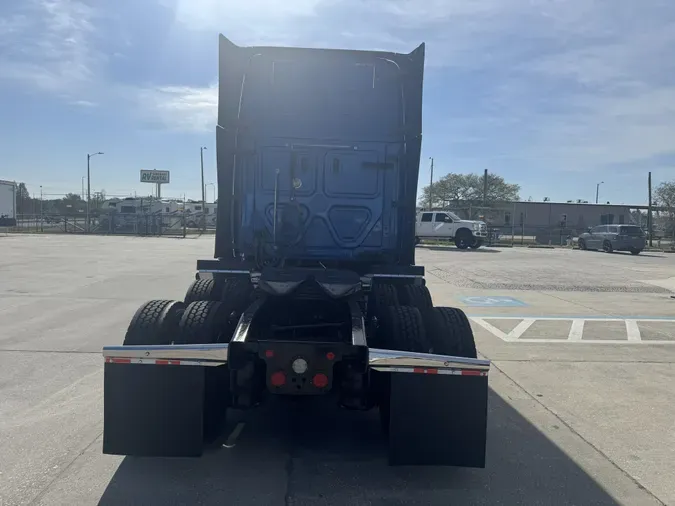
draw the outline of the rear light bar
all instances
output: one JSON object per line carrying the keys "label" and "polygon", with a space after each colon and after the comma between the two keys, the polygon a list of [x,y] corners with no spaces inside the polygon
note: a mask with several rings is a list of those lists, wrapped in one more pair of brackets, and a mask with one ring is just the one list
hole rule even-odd
{"label": "rear light bar", "polygon": [[[105,346],[102,351],[106,363],[162,365],[220,366],[226,364],[228,359],[228,344],[207,344],[203,345],[119,346]],[[369,367],[376,371],[427,374],[444,374],[470,376],[487,376],[490,368],[490,361],[486,360],[431,354],[387,350],[373,348],[369,350]]]}

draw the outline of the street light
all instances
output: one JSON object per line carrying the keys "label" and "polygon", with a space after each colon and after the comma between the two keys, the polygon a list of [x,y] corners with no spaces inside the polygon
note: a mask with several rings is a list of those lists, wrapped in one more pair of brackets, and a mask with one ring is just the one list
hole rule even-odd
{"label": "street light", "polygon": [[204,186],[209,187],[207,186],[212,186],[213,188],[213,202],[215,203],[216,194],[216,190],[215,183],[208,183]]}
{"label": "street light", "polygon": [[206,147],[200,147],[201,174],[202,199],[202,228],[204,232],[206,227],[205,212],[205,202],[206,198],[205,193],[204,170],[203,151],[207,149]]}
{"label": "street light", "polygon": [[90,232],[90,159],[94,156],[99,155],[103,155],[103,152],[95,152],[97,153],[87,154],[87,193],[86,214],[87,232]]}
{"label": "street light", "polygon": [[596,197],[595,202],[597,205],[599,198],[599,186],[602,184],[604,184],[604,181],[602,182],[597,183],[596,188]]}

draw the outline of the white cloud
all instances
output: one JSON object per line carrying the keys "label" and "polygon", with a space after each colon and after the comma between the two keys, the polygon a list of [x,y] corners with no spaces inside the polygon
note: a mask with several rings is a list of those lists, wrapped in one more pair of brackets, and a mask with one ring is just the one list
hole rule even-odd
{"label": "white cloud", "polygon": [[217,84],[206,87],[168,86],[142,89],[137,91],[136,98],[139,114],[144,121],[160,125],[171,130],[195,132],[206,132],[214,130],[217,120]]}
{"label": "white cloud", "polygon": [[90,44],[97,12],[87,5],[76,0],[27,0],[21,4],[20,12],[0,20],[0,33],[9,34],[3,38],[2,51],[0,58],[1,77],[46,91],[67,96],[88,85],[91,81],[104,56],[93,49]]}
{"label": "white cloud", "polygon": [[[675,127],[675,6],[665,0],[612,0],[320,0],[223,2],[219,0],[156,0],[169,8],[178,27],[206,33],[221,32],[239,45],[289,45],[379,49],[407,52],[427,41],[427,89],[448,90],[445,96],[437,90],[434,111],[439,111],[453,100],[453,89],[470,88],[469,100],[435,127],[447,133],[451,150],[460,145],[464,151],[457,158],[481,158],[565,170],[590,170],[616,164],[643,164],[674,151],[672,137]],[[146,85],[136,86],[111,82],[103,77],[107,56],[97,49],[96,36],[103,15],[83,0],[23,0],[26,7],[0,20],[0,75],[68,98],[69,102],[85,107],[90,103],[124,103],[143,121],[187,131],[212,131],[216,121],[217,86]]]}

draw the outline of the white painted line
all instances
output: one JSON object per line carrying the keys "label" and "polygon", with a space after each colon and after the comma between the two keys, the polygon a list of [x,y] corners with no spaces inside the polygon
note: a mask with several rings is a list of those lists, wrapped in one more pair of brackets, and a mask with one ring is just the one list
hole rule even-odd
{"label": "white painted line", "polygon": [[630,320],[626,319],[625,322],[627,334],[628,341],[633,342],[642,342],[641,334],[636,320]]}
{"label": "white painted line", "polygon": [[[472,319],[478,318],[484,320],[492,320],[496,319],[503,320],[522,320],[527,318],[531,318],[540,321],[566,321],[578,319],[582,319],[585,321],[600,321],[602,322],[617,321],[623,322],[627,319],[622,317],[594,317],[589,315],[586,319],[582,316],[541,316],[531,315],[519,316],[493,315],[487,316],[483,315],[479,316],[466,315]],[[646,317],[642,318],[628,318],[638,322],[644,321],[655,322],[675,322],[675,318],[655,318]]]}
{"label": "white painted line", "polygon": [[568,344],[572,342],[575,344],[611,344],[634,345],[675,345],[675,340],[671,341],[660,341],[652,340],[646,341],[642,340],[638,341],[618,340],[591,340],[585,339],[578,341],[570,341],[566,339],[531,339],[520,339],[510,342],[527,343],[566,343]]}
{"label": "white painted line", "polygon": [[572,323],[568,336],[568,340],[573,341],[581,341],[584,329],[584,325],[585,321],[582,319],[574,319]]}
{"label": "white painted line", "polygon": [[529,328],[535,321],[535,319],[525,319],[521,322],[506,336],[506,340],[516,340],[526,332]]}
{"label": "white painted line", "polygon": [[507,340],[506,334],[499,329],[479,318],[473,318],[472,316],[471,320],[476,323],[495,336],[505,341]]}

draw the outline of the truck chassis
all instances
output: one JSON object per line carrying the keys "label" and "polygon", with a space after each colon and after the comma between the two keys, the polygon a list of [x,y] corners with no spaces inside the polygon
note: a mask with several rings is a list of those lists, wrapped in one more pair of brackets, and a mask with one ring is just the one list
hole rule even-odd
{"label": "truck chassis", "polygon": [[360,274],[349,269],[267,268],[258,271],[224,265],[221,260],[199,261],[196,278],[183,301],[155,300],[144,304],[134,315],[122,345],[104,346],[104,454],[170,457],[199,457],[207,444],[216,441],[225,430],[227,409],[254,409],[272,395],[293,396],[331,395],[342,408],[364,411],[379,408],[382,427],[388,437],[388,456],[390,465],[448,465],[484,468],[485,460],[489,361],[478,359],[469,321],[460,309],[434,307],[420,266],[386,272]]}

